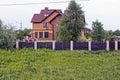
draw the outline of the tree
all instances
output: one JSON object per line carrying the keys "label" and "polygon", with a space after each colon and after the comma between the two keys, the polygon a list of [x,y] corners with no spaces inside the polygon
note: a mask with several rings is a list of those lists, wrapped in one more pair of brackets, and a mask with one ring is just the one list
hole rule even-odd
{"label": "tree", "polygon": [[77,41],[79,38],[81,30],[85,25],[84,12],[82,11],[82,7],[79,6],[81,5],[78,5],[74,0],[70,0],[72,1],[70,2],[68,7],[66,11],[67,11],[67,13],[62,19],[60,23],[60,27],[57,32],[57,36],[60,41],[71,41],[69,40]]}
{"label": "tree", "polygon": [[[57,40],[64,41],[69,41],[71,37],[70,34],[70,32],[66,29],[68,28],[64,26],[66,22],[67,21],[65,17],[62,17],[62,19],[60,25],[62,25],[58,28],[57,35]],[[66,24],[66,26],[67,26],[67,25]]]}
{"label": "tree", "polygon": [[13,27],[12,25],[4,25],[0,19],[0,48],[5,49],[13,49],[13,46],[15,41],[15,37]]}
{"label": "tree", "polygon": [[105,31],[102,26],[103,26],[103,24],[97,20],[94,22],[92,22],[92,30],[93,28],[92,36],[92,40],[95,41],[103,41],[105,38]]}
{"label": "tree", "polygon": [[117,30],[112,33],[116,36],[120,36],[120,30]]}
{"label": "tree", "polygon": [[16,38],[21,40],[25,37],[23,36],[30,36],[30,33],[31,29],[26,29],[22,30],[16,31]]}
{"label": "tree", "polygon": [[110,41],[114,41],[115,39],[114,32],[111,30],[107,31],[105,33],[106,37],[105,35],[106,40]]}

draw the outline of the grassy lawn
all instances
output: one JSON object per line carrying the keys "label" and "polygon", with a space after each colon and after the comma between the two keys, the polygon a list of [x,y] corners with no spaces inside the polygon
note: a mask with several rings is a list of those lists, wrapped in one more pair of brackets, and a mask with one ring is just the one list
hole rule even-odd
{"label": "grassy lawn", "polygon": [[0,80],[120,80],[120,51],[114,52],[99,51],[99,52],[80,51],[55,51],[43,49],[39,50],[27,49],[23,49],[21,50],[16,50],[12,51],[0,50]]}

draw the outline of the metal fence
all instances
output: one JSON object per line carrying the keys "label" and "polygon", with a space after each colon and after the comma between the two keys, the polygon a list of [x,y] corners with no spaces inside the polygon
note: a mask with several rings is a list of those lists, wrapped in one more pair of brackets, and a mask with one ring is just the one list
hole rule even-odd
{"label": "metal fence", "polygon": [[55,50],[70,50],[70,42],[55,42]]}
{"label": "metal fence", "polygon": [[18,49],[27,48],[39,49],[44,48],[56,50],[87,50],[91,51],[92,49],[92,51],[103,50],[108,50],[106,51],[112,50],[110,51],[115,50],[120,50],[120,42],[116,41],[112,42],[107,41],[105,42],[89,42],[91,41],[87,42],[72,42],[74,41],[68,42],[60,42],[52,41],[42,42],[38,41],[32,42],[18,42],[17,40],[16,44],[16,48]]}
{"label": "metal fence", "polygon": [[105,50],[106,48],[106,42],[91,42],[91,50],[95,51],[100,50]]}
{"label": "metal fence", "polygon": [[88,42],[73,42],[73,50],[88,50]]}

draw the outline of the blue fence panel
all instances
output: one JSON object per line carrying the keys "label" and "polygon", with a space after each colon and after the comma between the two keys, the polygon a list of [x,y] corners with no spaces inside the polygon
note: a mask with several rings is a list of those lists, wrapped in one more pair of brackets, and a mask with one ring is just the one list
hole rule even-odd
{"label": "blue fence panel", "polygon": [[70,42],[56,42],[55,45],[55,50],[70,50]]}
{"label": "blue fence panel", "polygon": [[91,42],[91,50],[95,51],[100,50],[106,50],[106,42]]}
{"label": "blue fence panel", "polygon": [[16,43],[14,43],[13,48],[16,48]]}
{"label": "blue fence panel", "polygon": [[34,48],[34,42],[19,42],[19,47],[20,49],[25,48]]}
{"label": "blue fence panel", "polygon": [[111,51],[115,50],[115,42],[109,42],[109,47]]}
{"label": "blue fence panel", "polygon": [[2,48],[1,44],[0,47],[1,48]]}
{"label": "blue fence panel", "polygon": [[73,49],[76,50],[88,50],[88,42],[73,42]]}
{"label": "blue fence panel", "polygon": [[38,50],[39,48],[43,48],[52,49],[52,42],[37,42],[37,46]]}
{"label": "blue fence panel", "polygon": [[118,48],[120,51],[120,40],[118,43]]}

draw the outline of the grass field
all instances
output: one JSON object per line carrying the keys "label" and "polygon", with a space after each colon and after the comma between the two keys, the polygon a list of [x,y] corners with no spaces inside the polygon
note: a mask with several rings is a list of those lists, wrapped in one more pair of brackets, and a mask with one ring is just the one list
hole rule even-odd
{"label": "grass field", "polygon": [[44,49],[39,50],[27,49],[23,49],[21,50],[16,50],[12,51],[0,50],[0,80],[120,80],[120,53],[119,51],[115,52],[111,52],[101,51],[97,52],[81,51],[55,51]]}

